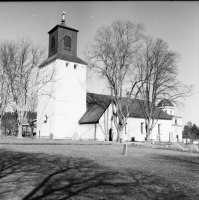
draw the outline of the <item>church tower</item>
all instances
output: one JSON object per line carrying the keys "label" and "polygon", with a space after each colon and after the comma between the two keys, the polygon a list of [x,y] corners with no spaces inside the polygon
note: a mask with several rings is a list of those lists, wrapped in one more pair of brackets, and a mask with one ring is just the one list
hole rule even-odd
{"label": "church tower", "polygon": [[163,99],[158,103],[157,107],[158,107],[168,114],[172,116],[174,116],[174,107],[172,103],[167,99]]}
{"label": "church tower", "polygon": [[50,57],[57,53],[65,55],[77,57],[77,36],[78,30],[71,28],[66,26],[65,19],[65,13],[63,13],[62,18],[61,24],[56,26],[48,32],[49,34],[49,48],[48,57]]}
{"label": "church tower", "polygon": [[48,58],[39,66],[40,72],[40,89],[38,95],[37,118],[37,137],[60,139],[73,138],[78,139],[79,133],[79,126],[78,121],[85,112],[86,110],[86,67],[87,63],[77,57],[77,36],[78,30],[66,26],[65,19],[65,14],[63,11],[61,24],[56,26],[48,32],[49,36],[49,41]]}

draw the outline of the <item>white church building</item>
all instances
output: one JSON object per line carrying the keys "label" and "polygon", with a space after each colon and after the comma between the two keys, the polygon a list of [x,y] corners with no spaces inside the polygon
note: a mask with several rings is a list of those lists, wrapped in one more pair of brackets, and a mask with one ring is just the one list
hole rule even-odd
{"label": "white church building", "polygon": [[[104,141],[107,137],[111,140],[116,140],[116,129],[115,129],[111,119],[112,113],[111,96],[99,94],[88,93],[86,89],[86,71],[87,63],[77,57],[77,36],[78,30],[66,26],[64,16],[63,14],[62,23],[56,26],[48,32],[49,36],[49,45],[48,58],[39,66],[41,78],[42,81],[40,86],[41,88],[38,95],[37,120],[37,137],[42,138],[65,139],[99,140]],[[178,141],[182,141],[182,118],[174,115],[174,106],[168,100],[162,100],[156,107],[155,117],[158,118],[157,124],[154,128],[150,137],[156,141],[174,142]],[[146,136],[144,116],[138,100],[132,101],[132,105],[130,108],[130,116],[126,125],[123,137],[125,141],[129,141],[133,140],[138,141],[144,141]]]}

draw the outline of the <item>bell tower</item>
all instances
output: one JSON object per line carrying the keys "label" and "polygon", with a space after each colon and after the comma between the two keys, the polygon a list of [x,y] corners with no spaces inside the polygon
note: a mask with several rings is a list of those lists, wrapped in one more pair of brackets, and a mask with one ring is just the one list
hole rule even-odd
{"label": "bell tower", "polygon": [[[52,137],[58,139],[73,138],[75,134],[77,138],[79,130],[78,122],[86,110],[86,67],[87,63],[77,57],[77,33],[80,31],[66,26],[65,19],[65,12],[63,12],[62,17],[61,24],[57,25],[48,32],[49,36],[49,42],[48,57],[39,67],[41,76],[48,74],[47,78],[53,76],[53,79],[43,85],[38,95],[37,120],[37,136],[39,135],[42,137]],[[50,94],[44,95],[47,90]],[[42,77],[42,81],[46,79],[46,77]],[[47,120],[42,120],[46,117]]]}
{"label": "bell tower", "polygon": [[49,44],[48,57],[49,57],[57,53],[68,54],[68,55],[77,56],[77,34],[79,31],[77,30],[66,26],[65,19],[65,12],[63,12],[62,16],[62,20],[60,25],[57,25],[52,29],[48,32],[49,36]]}

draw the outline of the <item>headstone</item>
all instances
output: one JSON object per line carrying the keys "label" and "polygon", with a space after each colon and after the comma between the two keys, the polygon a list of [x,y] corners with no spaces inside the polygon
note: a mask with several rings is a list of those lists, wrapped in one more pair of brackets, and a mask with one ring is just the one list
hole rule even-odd
{"label": "headstone", "polygon": [[72,140],[73,139],[74,140],[78,140],[78,133],[76,132],[74,132]]}
{"label": "headstone", "polygon": [[195,140],[194,142],[193,140],[193,144],[197,145],[198,143],[199,145],[199,142]]}
{"label": "headstone", "polygon": [[186,144],[186,138],[184,138],[183,141],[184,144]]}
{"label": "headstone", "polygon": [[123,155],[127,155],[127,144],[124,144],[123,149]]}
{"label": "headstone", "polygon": [[190,147],[191,152],[198,152],[198,146],[194,144],[191,144]]}
{"label": "headstone", "polygon": [[54,135],[51,133],[50,132],[49,139],[53,139]]}
{"label": "headstone", "polygon": [[151,144],[155,144],[155,140],[153,139],[151,139]]}

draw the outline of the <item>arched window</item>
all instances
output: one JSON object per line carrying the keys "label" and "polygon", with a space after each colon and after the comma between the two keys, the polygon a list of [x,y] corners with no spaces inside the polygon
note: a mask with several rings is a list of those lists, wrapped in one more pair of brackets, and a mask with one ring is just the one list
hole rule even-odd
{"label": "arched window", "polygon": [[144,126],[144,123],[141,123],[141,134],[145,133],[144,132],[143,130]]}
{"label": "arched window", "polygon": [[69,36],[65,36],[64,39],[64,50],[71,51],[71,38]]}
{"label": "arched window", "polygon": [[158,133],[160,136],[161,132],[161,124],[158,124]]}
{"label": "arched window", "polygon": [[54,35],[51,39],[51,49],[54,50],[55,48],[55,37]]}

